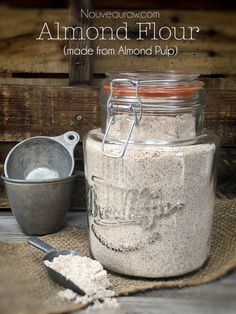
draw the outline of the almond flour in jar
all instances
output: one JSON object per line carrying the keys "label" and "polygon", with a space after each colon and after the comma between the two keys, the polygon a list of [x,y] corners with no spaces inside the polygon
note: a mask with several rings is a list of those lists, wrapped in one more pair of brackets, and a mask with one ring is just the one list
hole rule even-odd
{"label": "almond flour in jar", "polygon": [[[202,266],[208,256],[214,209],[215,192],[214,187],[215,157],[217,142],[216,138],[207,134],[203,128],[202,83],[189,76],[171,74],[169,77],[143,78],[138,74],[130,79],[117,78],[119,80],[110,79],[110,90],[104,83],[102,99],[106,99],[107,118],[102,129],[91,131],[88,135],[84,144],[88,202],[88,210],[90,234],[90,245],[92,254],[104,267],[126,275],[154,278],[176,276],[190,272]],[[109,96],[105,97],[108,88]]]}

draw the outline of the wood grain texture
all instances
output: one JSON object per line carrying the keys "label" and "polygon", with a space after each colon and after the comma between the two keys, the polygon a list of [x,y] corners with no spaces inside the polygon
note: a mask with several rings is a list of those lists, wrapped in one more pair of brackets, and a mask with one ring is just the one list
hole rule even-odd
{"label": "wood grain texture", "polygon": [[[38,135],[58,135],[70,130],[78,131],[82,137],[91,129],[99,125],[99,116],[98,93],[96,88],[88,86],[73,87],[57,86],[13,85],[2,85],[0,88],[0,101],[1,105],[0,110],[1,121],[0,128],[0,141],[6,141],[10,142],[19,141],[27,137]],[[83,119],[77,120],[78,115]]]}
{"label": "wood grain texture", "polygon": [[[189,70],[204,74],[236,74],[236,61],[235,57],[236,49],[236,13],[233,11],[196,11],[164,10],[160,12],[162,17],[156,21],[159,26],[185,26],[194,25],[201,28],[197,41],[182,41],[178,43],[180,51],[179,55],[175,57],[157,56],[94,56],[93,69],[93,73],[104,73],[108,71],[115,70],[137,71],[138,70],[156,70],[156,71],[169,69],[184,70]],[[0,11],[1,16],[0,21],[0,72],[30,72],[37,73],[41,72],[48,73],[68,73],[68,62],[62,51],[65,42],[61,41],[38,41],[34,40],[38,37],[45,20],[51,28],[54,21],[59,21],[62,26],[68,26],[68,10],[58,9],[50,9],[44,10],[30,9],[26,10],[8,9],[1,6]],[[135,25],[136,19],[129,20],[129,34],[132,38],[127,44],[128,47],[144,47],[154,43],[149,38],[142,42],[136,41],[133,37],[137,32],[137,28]],[[94,19],[93,22],[96,27],[107,25],[111,26],[115,31],[125,19],[109,19],[109,21],[102,19]],[[118,41],[96,41],[92,44],[97,47],[98,43],[101,47],[118,47],[121,43]],[[168,41],[167,44],[171,46],[174,41]],[[162,42],[161,46],[167,45]],[[150,18],[150,22],[155,21]]]}
{"label": "wood grain texture", "polygon": [[221,148],[220,153],[218,172],[218,190],[219,194],[218,194],[220,198],[224,198],[226,197],[230,199],[236,198],[236,148]]}
{"label": "wood grain texture", "polygon": [[[159,297],[157,290],[153,292],[154,297],[148,297],[148,293],[143,296],[130,296],[118,298],[118,300],[120,307],[112,310],[108,308],[96,311],[96,314],[174,314],[180,314],[184,313],[193,314],[197,314],[201,313],[208,314],[235,314],[236,303],[235,300],[235,295],[231,297],[226,296],[226,298],[219,296],[212,298],[208,298],[204,296],[196,294],[196,297],[190,297],[188,296],[190,288],[185,290],[186,295],[182,294],[182,296],[178,298],[169,297]],[[79,312],[75,312],[74,314],[92,314],[93,310],[88,308]],[[173,289],[173,294],[179,290],[177,289]],[[215,288],[218,287],[216,283]]]}
{"label": "wood grain texture", "polygon": [[[0,110],[1,121],[0,128],[0,141],[12,142],[19,141],[31,136],[42,135],[56,135],[61,134],[71,129],[79,132],[82,138],[90,130],[100,125],[99,110],[98,89],[91,86],[82,86],[78,87],[21,85],[0,85],[0,101],[1,105]],[[236,91],[219,91],[209,90],[206,96],[206,103],[205,116],[206,126],[220,136],[222,145],[236,145],[236,134],[235,130],[236,120]],[[79,115],[83,118],[79,121],[76,119]]]}
{"label": "wood grain texture", "polygon": [[[53,86],[51,85],[62,86],[68,86],[69,84],[69,79],[67,78],[56,78],[52,79],[48,78],[24,78],[4,77],[0,77],[0,86],[3,85],[34,85],[38,86],[42,85]],[[236,85],[235,83],[235,87],[236,89]]]}
{"label": "wood grain texture", "polygon": [[61,52],[62,42],[55,45],[47,41],[42,42],[36,40],[40,33],[44,22],[47,22],[51,26],[55,20],[63,21],[64,24],[68,24],[67,10],[55,9],[12,9],[5,7],[0,7],[0,72],[27,72],[68,73],[68,66],[67,61]]}
{"label": "wood grain texture", "polygon": [[[86,84],[90,84],[92,76],[92,56],[73,55],[69,57],[69,85]],[[90,9],[90,0],[70,0],[69,13],[69,25],[74,27],[78,26],[85,30],[91,25],[89,19],[80,16],[80,9]],[[73,49],[82,49],[86,47],[90,48],[91,44],[90,40],[87,39],[83,41],[70,41],[69,46]]]}
{"label": "wood grain texture", "polygon": [[[235,2],[230,1],[214,0],[197,0],[193,1],[185,0],[181,0],[177,1],[173,0],[128,0],[130,1],[124,0],[111,0],[113,1],[105,0],[93,0],[92,3],[94,8],[111,8],[115,9],[119,8],[136,9],[145,9],[143,8],[149,9],[198,9],[196,10],[203,9],[227,9],[236,7]],[[9,0],[13,2],[18,0]]]}
{"label": "wood grain texture", "polygon": [[[46,74],[42,73],[42,78],[32,77],[25,78],[19,77],[1,77],[0,73],[0,86],[3,85],[44,85],[69,86],[69,78],[48,78]],[[223,90],[236,90],[236,76],[218,77],[213,77],[201,76],[200,79],[204,81],[206,85],[206,90],[216,90],[214,91]],[[100,86],[103,79],[104,81],[105,75],[101,77],[97,77],[96,74],[92,77],[91,85],[96,87]],[[23,74],[18,74],[21,75]]]}
{"label": "wood grain texture", "polygon": [[[149,9],[202,9],[228,9],[236,7],[235,3],[231,1],[213,0],[194,0],[196,1],[181,0],[177,2],[174,0],[157,0],[128,0],[130,1],[122,0],[113,0],[112,2],[109,0],[92,0],[92,8],[115,8],[113,9],[121,8],[125,8],[129,9],[133,8],[142,9],[146,8]],[[49,7],[61,7],[67,7],[69,0],[59,0],[55,1],[51,0],[34,0],[34,3],[30,0],[1,0],[1,4],[2,3],[13,6],[20,7],[18,6],[31,8],[33,7],[37,8],[42,7],[42,8]]]}
{"label": "wood grain texture", "polygon": [[[6,193],[2,179],[0,179],[0,211],[4,209],[9,209],[10,207],[7,197]],[[4,173],[3,167],[4,169],[4,167],[2,163],[0,163],[0,175]],[[0,149],[1,151],[1,147]]]}
{"label": "wood grain texture", "polygon": [[208,90],[216,90],[214,91],[223,90],[227,90],[229,91],[236,90],[236,77],[234,76],[230,76],[228,77],[201,77],[201,81],[202,79],[205,83],[207,91]]}

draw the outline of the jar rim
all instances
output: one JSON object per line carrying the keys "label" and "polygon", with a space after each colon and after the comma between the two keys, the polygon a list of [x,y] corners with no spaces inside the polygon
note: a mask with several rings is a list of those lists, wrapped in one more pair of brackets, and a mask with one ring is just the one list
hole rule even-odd
{"label": "jar rim", "polygon": [[[172,88],[165,89],[163,88],[150,88],[140,87],[139,90],[139,96],[144,97],[153,97],[157,98],[170,97],[189,97],[193,95],[195,91],[205,90],[203,86],[198,86],[200,87]],[[132,87],[113,87],[113,96],[135,96],[136,94],[136,88]],[[106,93],[110,94],[110,86],[108,85],[103,85],[103,89]]]}
{"label": "jar rim", "polygon": [[170,70],[166,70],[164,71],[138,71],[134,72],[118,71],[110,71],[105,73],[105,75],[111,78],[117,77],[122,78],[128,78],[140,80],[147,79],[155,79],[161,81],[176,81],[189,80],[187,81],[193,80],[197,80],[201,74],[192,72],[184,71]]}
{"label": "jar rim", "polygon": [[204,89],[204,82],[199,80],[198,81],[199,75],[198,74],[183,72],[172,71],[158,72],[148,71],[150,72],[113,72],[105,73],[109,76],[108,79],[109,81],[106,80],[102,86],[105,93],[110,94],[111,92],[111,84],[114,80],[116,82],[112,87],[112,92],[113,96],[135,96],[137,91],[137,87],[127,82],[129,81],[138,83],[138,95],[142,97],[153,97],[157,98],[170,97],[190,97],[194,95],[194,93]]}

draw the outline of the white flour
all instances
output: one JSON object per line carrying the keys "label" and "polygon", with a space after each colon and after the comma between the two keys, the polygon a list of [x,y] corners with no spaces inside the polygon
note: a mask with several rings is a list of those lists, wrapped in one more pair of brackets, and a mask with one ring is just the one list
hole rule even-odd
{"label": "white flour", "polygon": [[84,303],[82,304],[93,303],[93,308],[97,308],[105,306],[111,307],[118,306],[117,300],[112,298],[114,295],[114,291],[111,290],[111,286],[107,277],[107,273],[99,262],[87,257],[76,256],[68,255],[59,255],[58,257],[54,258],[52,262],[44,261],[45,265],[51,268],[60,273],[65,277],[70,280],[81,288],[85,292],[85,296],[82,296],[76,293],[69,289],[60,292],[59,295],[63,299],[72,301],[76,303]]}
{"label": "white flour", "polygon": [[[186,144],[182,146],[168,146],[129,144],[124,158],[114,158],[103,156],[101,148],[101,140],[104,134],[98,129],[90,132],[85,144],[85,159],[86,177],[88,189],[88,203],[91,251],[95,258],[101,262],[104,267],[123,274],[145,277],[165,277],[181,275],[199,268],[207,260],[213,219],[215,193],[212,172],[216,147],[213,143]],[[142,117],[143,127],[135,128],[132,138],[151,139],[158,138],[177,139],[186,139],[187,133],[192,139],[195,135],[195,118],[187,114],[175,116]],[[122,119],[114,124],[112,136],[118,139],[124,128]],[[105,145],[108,153],[119,153],[121,149],[118,145],[110,143]]]}

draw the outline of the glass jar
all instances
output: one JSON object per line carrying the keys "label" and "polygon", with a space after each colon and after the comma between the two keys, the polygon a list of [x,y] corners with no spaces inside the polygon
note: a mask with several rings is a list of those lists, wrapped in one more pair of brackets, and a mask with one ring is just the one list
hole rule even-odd
{"label": "glass jar", "polygon": [[89,132],[84,142],[85,164],[85,172],[87,187],[87,200],[91,253],[105,267],[113,271],[128,275],[153,278],[175,276],[185,274],[201,267],[208,257],[213,218],[215,195],[215,177],[216,153],[219,139],[205,130],[203,124],[204,102],[204,83],[199,80],[197,75],[168,72],[161,74],[141,73],[113,73],[102,83],[100,96],[101,110],[101,128]]}

